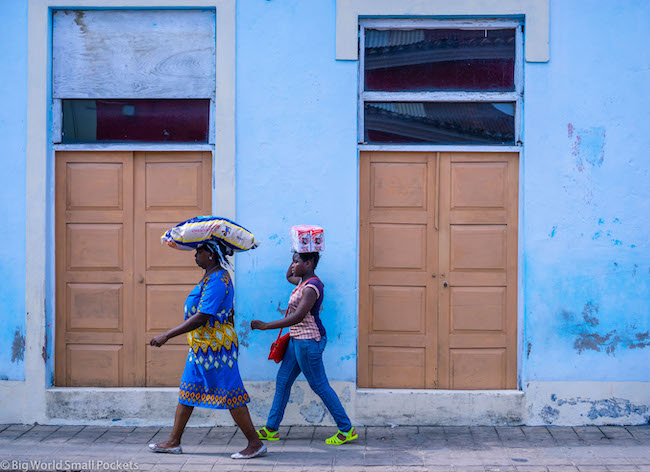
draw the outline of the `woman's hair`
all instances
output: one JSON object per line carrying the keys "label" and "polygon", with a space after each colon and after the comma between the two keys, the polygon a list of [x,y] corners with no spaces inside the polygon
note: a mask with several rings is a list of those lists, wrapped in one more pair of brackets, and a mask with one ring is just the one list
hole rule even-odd
{"label": "woman's hair", "polygon": [[320,257],[320,256],[319,252],[312,252],[308,253],[298,253],[298,254],[300,258],[303,262],[313,261],[313,265],[314,269],[317,267]]}
{"label": "woman's hair", "polygon": [[231,256],[234,254],[234,250],[222,242],[218,240],[212,240],[204,244],[199,247],[208,251],[214,255],[222,267],[230,266],[230,262],[227,258],[227,256]]}

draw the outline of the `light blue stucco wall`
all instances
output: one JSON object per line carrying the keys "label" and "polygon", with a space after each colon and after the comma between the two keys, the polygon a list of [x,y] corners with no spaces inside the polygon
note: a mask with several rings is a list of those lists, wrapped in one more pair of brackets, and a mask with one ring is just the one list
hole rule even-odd
{"label": "light blue stucco wall", "polygon": [[[650,22],[650,4],[643,1],[557,1],[551,1],[550,62],[525,64],[525,107],[521,221],[523,282],[519,292],[523,302],[522,385],[528,381],[573,380],[650,381],[649,308],[650,264],[648,206],[650,199],[648,149],[650,61],[645,30]],[[292,286],[283,279],[290,259],[288,231],[292,224],[313,223],[326,227],[326,250],[317,271],[327,286],[323,317],[330,338],[324,361],[331,380],[356,380],[358,252],[357,244],[358,166],[356,143],[357,61],[335,61],[335,3],[327,0],[309,2],[252,0],[237,3],[237,155],[237,218],[263,240],[260,248],[237,257],[236,285],[238,328],[242,345],[240,367],[246,380],[272,380],[278,366],[265,359],[276,332],[248,332],[251,318],[276,319],[285,307]],[[0,212],[7,227],[0,250],[0,346],[0,379],[24,379],[24,365],[18,354],[25,329],[25,186],[27,10],[24,0],[5,0],[0,11],[0,104],[0,137],[3,147],[0,181]],[[54,285],[50,266],[49,294]]]}
{"label": "light blue stucco wall", "polygon": [[[644,91],[650,81],[644,26],[650,23],[650,8],[644,2],[552,2],[551,7],[551,60],[547,63],[525,63],[525,151],[522,158],[523,260],[524,344],[521,374],[523,382],[535,380],[650,380],[648,337],[650,325],[647,303],[649,286],[648,221],[643,212],[650,196],[646,181],[650,167],[645,156],[650,143],[647,132],[649,101]],[[273,333],[247,333],[246,326],[253,316],[269,320],[279,316],[277,306],[284,307],[291,286],[282,280],[289,260],[287,229],[294,223],[318,223],[326,226],[328,246],[320,272],[329,289],[323,317],[332,339],[325,360],[332,379],[355,380],[357,254],[355,241],[357,224],[357,161],[354,149],[356,122],[356,62],[334,61],[334,5],[329,2],[293,2],[243,2],[238,5],[237,85],[237,218],[261,236],[264,243],[255,253],[238,256],[237,303],[243,342],[242,370],[246,379],[272,379],[276,369],[264,361]]]}
{"label": "light blue stucco wall", "polygon": [[357,159],[356,144],[357,62],[335,61],[335,3],[330,1],[309,2],[290,0],[237,2],[237,60],[236,123],[237,219],[262,239],[262,245],[253,252],[237,255],[236,294],[237,325],[242,345],[240,367],[245,380],[270,380],[275,378],[276,364],[266,360],[270,345],[278,331],[249,332],[248,327],[253,317],[269,321],[281,317],[278,308],[285,309],[292,286],[284,277],[292,258],[288,236],[290,226],[297,224],[318,224],[326,229],[326,247],[316,272],[326,285],[322,316],[328,335],[325,363],[331,380],[356,380],[357,320]]}
{"label": "light blue stucco wall", "polygon": [[4,229],[0,246],[0,272],[2,279],[0,286],[0,380],[24,380],[25,304],[25,235],[26,213],[26,91],[27,67],[27,2],[23,0],[4,0],[0,9],[0,104],[0,140],[2,144],[0,182],[0,212]]}
{"label": "light blue stucco wall", "polygon": [[650,54],[647,47],[647,28],[650,23],[650,3],[643,1],[609,2],[557,1],[551,3],[550,36],[550,62],[525,65],[525,133],[524,226],[524,279],[526,347],[525,380],[553,380],[650,381],[650,291],[650,222],[649,218],[650,188],[648,184],[650,139]]}

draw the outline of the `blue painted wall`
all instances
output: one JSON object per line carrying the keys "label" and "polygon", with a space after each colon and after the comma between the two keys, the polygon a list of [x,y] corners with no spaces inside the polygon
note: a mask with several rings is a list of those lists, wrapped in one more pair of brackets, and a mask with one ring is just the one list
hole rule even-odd
{"label": "blue painted wall", "polygon": [[276,364],[266,359],[270,345],[278,331],[247,332],[252,317],[269,320],[281,317],[278,308],[285,309],[293,286],[286,281],[285,274],[292,258],[288,236],[290,226],[297,224],[320,224],[326,230],[326,249],[316,272],[326,285],[322,316],[328,335],[325,361],[331,380],[356,380],[357,306],[357,157],[356,146],[357,62],[335,61],[335,1],[308,2],[293,0],[280,2],[256,0],[237,4],[237,120],[236,125],[237,219],[262,239],[262,245],[252,253],[237,255],[236,292],[237,326],[242,344],[240,366],[244,378],[251,380],[270,380],[275,378]]}
{"label": "blue painted wall", "polygon": [[[650,267],[648,205],[650,200],[648,148],[650,61],[645,30],[650,22],[650,4],[641,0],[623,2],[551,1],[550,63],[525,63],[525,100],[522,199],[523,266],[524,338],[522,365],[523,382],[535,380],[583,380],[650,381],[649,308]],[[241,371],[247,380],[272,380],[277,367],[265,358],[276,332],[248,332],[251,318],[275,319],[286,306],[291,287],[283,278],[290,259],[288,231],[292,224],[313,223],[325,226],[327,248],[317,271],[327,286],[323,317],[330,338],[324,359],[331,380],[356,380],[358,162],[356,144],[357,61],[335,61],[335,3],[326,0],[313,2],[252,0],[237,3],[237,219],[262,238],[262,246],[251,253],[237,256],[237,318],[242,346]],[[0,101],[0,138],[3,148],[0,182],[0,212],[6,225],[17,230],[5,232],[0,250],[0,271],[4,276],[0,294],[0,379],[24,379],[24,366],[20,347],[25,328],[25,188],[27,9],[24,0],[4,0],[0,14]]]}
{"label": "blue painted wall", "polygon": [[551,3],[550,60],[548,64],[525,64],[525,120],[524,239],[526,343],[525,380],[567,380],[650,381],[650,252],[649,187],[650,111],[650,54],[647,47],[647,27],[650,23],[650,4],[643,1],[601,2],[555,1]]}
{"label": "blue painted wall", "polygon": [[0,102],[0,141],[2,145],[0,181],[0,212],[4,228],[0,250],[0,273],[3,279],[0,288],[0,380],[24,380],[25,300],[25,235],[26,213],[26,97],[27,62],[27,3],[23,0],[4,0],[0,12]]}

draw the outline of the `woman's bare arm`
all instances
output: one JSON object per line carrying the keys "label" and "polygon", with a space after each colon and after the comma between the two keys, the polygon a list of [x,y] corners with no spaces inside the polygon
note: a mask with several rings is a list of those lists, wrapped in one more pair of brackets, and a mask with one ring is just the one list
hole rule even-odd
{"label": "woman's bare arm", "polygon": [[292,262],[289,267],[286,274],[286,279],[291,283],[294,285],[298,285],[301,281],[300,277],[293,276],[292,272],[293,262]]}
{"label": "woman's bare arm", "polygon": [[166,343],[169,339],[191,331],[205,324],[211,315],[200,312],[192,316],[176,327],[160,335],[155,336],[150,342],[150,345],[159,347]]}
{"label": "woman's bare arm", "polygon": [[253,320],[251,323],[251,328],[263,330],[276,329],[288,327],[300,323],[311,309],[318,298],[316,291],[313,289],[307,290],[310,286],[306,286],[302,293],[302,297],[296,310],[290,315],[281,319],[266,323],[260,320]]}

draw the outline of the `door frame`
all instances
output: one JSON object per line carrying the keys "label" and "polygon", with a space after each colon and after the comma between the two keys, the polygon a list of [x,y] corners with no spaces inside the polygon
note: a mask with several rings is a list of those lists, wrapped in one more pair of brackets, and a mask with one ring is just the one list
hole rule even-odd
{"label": "door frame", "polygon": [[[493,153],[516,153],[518,165],[517,214],[517,271],[516,282],[517,286],[516,297],[516,365],[516,391],[523,391],[524,387],[522,381],[525,377],[526,367],[525,325],[524,256],[524,234],[523,230],[525,226],[524,203],[524,151],[523,146],[464,146],[430,145],[357,145],[357,224],[356,228],[357,238],[357,256],[356,267],[357,284],[361,279],[361,265],[360,248],[364,247],[361,237],[360,227],[361,201],[362,203],[360,180],[361,153],[365,151],[408,152],[420,153],[433,152],[447,153],[464,152]],[[357,375],[355,381],[358,390],[365,391],[378,390],[359,387],[358,356],[360,349],[360,336],[357,332]],[[361,303],[360,290],[357,289],[357,327],[359,331],[361,312]],[[509,389],[503,391],[514,391]]]}
{"label": "door frame", "polygon": [[55,190],[54,156],[55,150],[125,150],[124,145],[87,145],[59,148],[51,143],[53,135],[51,56],[52,11],[56,9],[186,9],[214,9],[216,13],[216,93],[211,112],[211,133],[215,139],[215,145],[128,145],[129,151],[212,151],[213,181],[218,179],[226,183],[216,188],[212,185],[212,211],[230,218],[235,218],[235,27],[235,0],[28,0],[27,113],[26,174],[26,279],[25,292],[26,324],[25,381],[13,384],[7,395],[24,397],[29,391],[32,415],[40,421],[46,418],[46,390],[53,386],[54,369],[55,301],[56,270],[54,246]]}

